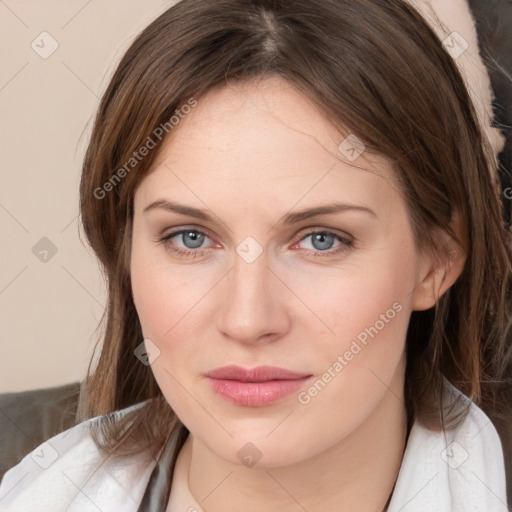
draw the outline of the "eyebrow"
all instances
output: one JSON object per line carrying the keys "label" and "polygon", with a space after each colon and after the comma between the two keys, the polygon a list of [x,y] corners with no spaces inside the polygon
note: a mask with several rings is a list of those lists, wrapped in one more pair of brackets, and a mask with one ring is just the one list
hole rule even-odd
{"label": "eyebrow", "polygon": [[[295,212],[290,212],[284,215],[282,223],[286,225],[292,225],[316,216],[331,214],[347,211],[358,211],[369,214],[374,217],[378,218],[377,214],[371,209],[364,206],[342,203],[333,203],[331,204],[315,207]],[[163,199],[159,199],[146,206],[143,211],[144,214],[152,210],[159,209],[163,209],[167,211],[187,216],[193,217],[206,222],[214,222],[214,217],[210,215],[207,211]]]}

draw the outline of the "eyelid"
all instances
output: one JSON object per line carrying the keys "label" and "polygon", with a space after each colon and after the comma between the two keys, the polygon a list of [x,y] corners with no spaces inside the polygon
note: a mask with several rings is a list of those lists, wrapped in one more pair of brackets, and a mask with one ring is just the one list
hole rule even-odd
{"label": "eyelid", "polygon": [[169,226],[161,230],[159,236],[163,237],[177,232],[184,231],[195,231],[200,232],[206,234],[211,237],[211,233],[209,229],[202,226],[191,225],[185,224],[181,225],[177,224],[179,225],[169,227]]}
{"label": "eyelid", "polygon": [[314,234],[323,233],[329,234],[337,237],[344,241],[349,242],[354,242],[355,238],[350,234],[344,231],[334,228],[323,226],[314,226],[300,230],[294,237],[296,241],[294,245],[305,238]]}

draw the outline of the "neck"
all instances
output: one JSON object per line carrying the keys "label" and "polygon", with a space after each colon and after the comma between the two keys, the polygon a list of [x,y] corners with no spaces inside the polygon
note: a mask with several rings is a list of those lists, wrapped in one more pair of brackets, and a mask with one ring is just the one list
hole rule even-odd
{"label": "neck", "polygon": [[403,377],[397,375],[396,382],[392,382],[382,399],[370,415],[358,429],[327,450],[307,459],[291,465],[268,468],[255,466],[250,468],[232,463],[218,456],[199,440],[190,435],[183,448],[189,470],[189,488],[196,500],[209,512],[229,512],[243,510],[250,512],[267,512],[271,510],[286,510],[292,512],[331,510],[357,510],[363,512],[381,512],[385,510],[401,465],[407,435],[405,406],[403,400]]}

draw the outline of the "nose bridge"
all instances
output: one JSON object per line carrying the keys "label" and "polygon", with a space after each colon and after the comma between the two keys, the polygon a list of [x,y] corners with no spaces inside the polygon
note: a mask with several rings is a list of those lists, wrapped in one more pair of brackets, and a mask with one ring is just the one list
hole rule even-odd
{"label": "nose bridge", "polygon": [[[255,341],[266,335],[279,333],[287,328],[287,317],[283,305],[280,300],[280,295],[275,277],[268,267],[269,262],[266,253],[262,253],[254,259],[244,257],[243,249],[247,249],[241,243],[234,257],[233,266],[226,279],[225,298],[222,302],[221,311],[218,317],[219,329],[230,337],[242,341]],[[238,254],[242,248],[242,255]]]}

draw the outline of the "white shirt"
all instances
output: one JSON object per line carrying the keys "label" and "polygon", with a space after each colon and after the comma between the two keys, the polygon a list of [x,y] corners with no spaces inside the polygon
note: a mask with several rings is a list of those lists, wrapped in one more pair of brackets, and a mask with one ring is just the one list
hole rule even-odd
{"label": "white shirt", "polygon": [[[5,512],[109,512],[137,512],[140,503],[155,463],[136,456],[121,459],[115,456],[108,458],[99,452],[89,432],[89,426],[96,418],[77,425],[42,444],[6,473],[0,485],[0,511]],[[457,429],[445,433],[430,431],[416,422],[411,430],[393,495],[388,512],[507,512],[505,472],[502,446],[495,428],[483,411],[472,403],[468,415]],[[187,474],[182,449],[176,464],[167,512],[204,512],[188,487]],[[122,414],[142,404],[138,404],[117,413]]]}

